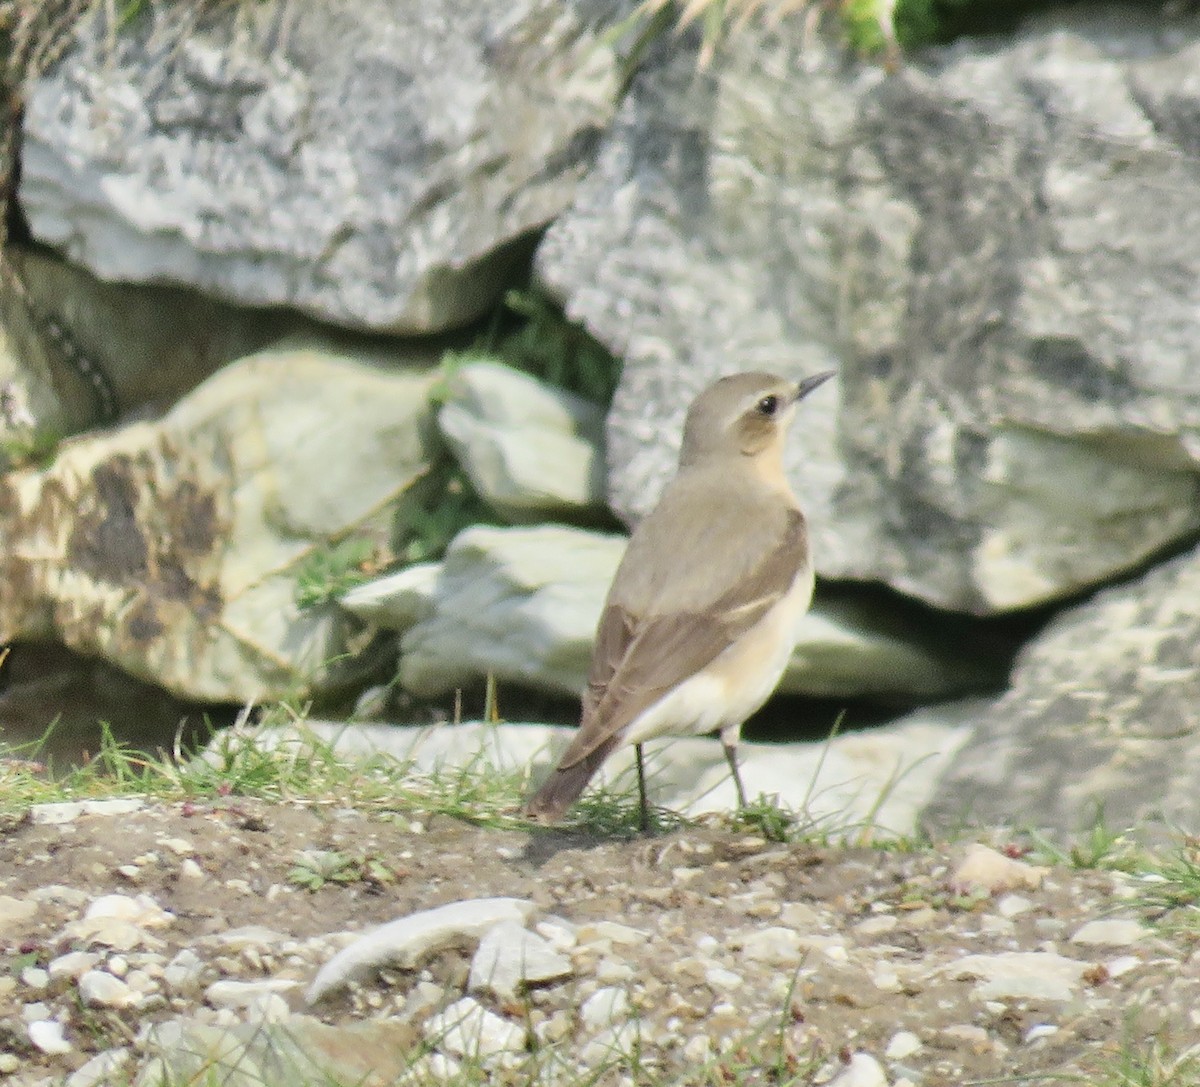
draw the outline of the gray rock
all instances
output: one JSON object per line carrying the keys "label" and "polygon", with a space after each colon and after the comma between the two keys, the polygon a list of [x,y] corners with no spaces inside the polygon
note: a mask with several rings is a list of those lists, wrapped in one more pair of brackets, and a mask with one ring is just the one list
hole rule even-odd
{"label": "gray rock", "polygon": [[[464,531],[453,541],[442,564],[422,564],[354,589],[340,601],[360,619],[403,632],[400,677],[406,689],[423,697],[436,697],[488,675],[550,691],[578,695],[585,684],[595,631],[607,590],[625,548],[625,538],[558,526],[505,529],[477,526]],[[798,628],[798,644],[780,690],[819,697],[938,698],[1000,681],[974,650],[933,638],[917,619],[901,615],[894,604],[835,590],[823,592]]]}
{"label": "gray rock", "polygon": [[0,385],[28,415],[23,428],[0,412],[0,444],[14,450],[24,442],[32,446],[78,432],[99,421],[97,397],[92,386],[62,350],[48,323],[63,332],[86,361],[100,368],[115,397],[116,414],[165,407],[223,365],[248,354],[294,330],[302,323],[297,316],[241,309],[180,288],[102,282],[76,266],[37,251],[10,247],[4,253],[24,282],[28,304],[7,290],[0,292]]}
{"label": "gray rock", "polygon": [[604,411],[598,405],[497,362],[473,361],[454,370],[447,382],[445,403],[438,413],[439,428],[480,496],[507,521],[526,522],[547,519],[597,519],[605,514],[603,441]]}
{"label": "gray rock", "polygon": [[571,209],[555,221],[537,254],[543,281],[625,365],[609,425],[610,499],[628,520],[646,512],[672,469],[680,422],[690,396],[718,374],[754,366],[796,375],[834,364],[840,368],[840,407],[814,397],[798,421],[789,464],[811,518],[818,570],[827,576],[879,580],[941,606],[987,614],[1049,601],[1114,576],[1200,527],[1200,387],[1190,357],[1200,329],[1200,256],[1189,240],[1200,228],[1200,168],[1185,139],[1199,105],[1200,27],[1192,16],[1166,31],[1159,15],[1124,7],[1099,14],[1057,12],[1012,40],[934,50],[892,74],[853,62],[796,25],[735,37],[721,63],[704,73],[678,48],[639,75]]}
{"label": "gray rock", "polygon": [[603,33],[616,16],[616,4],[431,0],[340,0],[298,7],[272,0],[242,8],[217,8],[197,22],[172,4],[150,5],[114,32],[98,6],[61,62],[33,85],[27,98],[20,198],[34,235],[107,279],[185,283],[246,304],[292,306],[336,323],[392,331],[432,331],[466,323],[490,307],[504,287],[505,275],[530,251],[526,237],[565,207],[612,110],[619,82],[617,61]]}
{"label": "gray rock", "polygon": [[401,641],[400,681],[408,691],[423,697],[438,696],[492,673],[500,679],[576,696],[586,679],[596,625],[607,589],[625,546],[624,538],[560,526],[545,525],[510,529],[475,526],[460,533],[450,545],[435,581],[421,567],[405,582],[399,574],[391,583],[394,599],[415,603],[419,588],[433,588],[433,597],[396,616],[397,626],[425,611],[426,616],[406,630]]}
{"label": "gray rock", "polygon": [[1171,826],[1195,826],[1200,815],[1195,770],[1200,751],[1195,724],[1200,695],[1200,624],[1195,603],[1200,599],[1200,549],[1166,562],[1139,579],[1108,590],[1060,615],[1019,656],[1008,693],[978,714],[973,735],[954,760],[925,816],[934,826],[960,826],[963,820],[1037,825],[1064,839],[1089,827],[1100,809],[1108,828],[1137,827],[1140,834],[1152,836],[1164,821]]}
{"label": "gray rock", "polygon": [[348,647],[345,616],[330,608],[301,608],[295,603],[298,578],[330,541],[352,533],[387,537],[393,506],[440,452],[428,401],[433,375],[396,368],[412,358],[304,344],[282,345],[233,364],[212,377],[156,422],[140,422],[70,443],[48,468],[14,471],[0,479],[0,639],[59,639],[78,652],[100,657],[186,698],[243,702],[278,696],[298,684],[318,688],[339,678],[327,665]]}

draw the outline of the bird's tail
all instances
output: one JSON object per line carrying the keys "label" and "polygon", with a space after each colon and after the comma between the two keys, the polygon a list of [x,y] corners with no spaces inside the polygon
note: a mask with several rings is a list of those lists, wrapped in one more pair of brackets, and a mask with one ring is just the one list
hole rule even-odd
{"label": "bird's tail", "polygon": [[562,762],[554,769],[526,805],[524,811],[526,817],[543,823],[552,823],[560,821],[616,745],[614,737],[569,766],[564,766]]}

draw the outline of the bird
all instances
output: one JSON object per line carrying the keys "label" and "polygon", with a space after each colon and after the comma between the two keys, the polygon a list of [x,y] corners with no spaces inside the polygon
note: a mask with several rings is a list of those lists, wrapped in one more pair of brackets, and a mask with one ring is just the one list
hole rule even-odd
{"label": "bird", "polygon": [[736,755],[742,724],[772,695],[795,646],[797,624],[810,605],[815,582],[806,519],[783,471],[784,441],[799,402],[837,373],[828,369],[798,382],[758,370],[719,378],[696,397],[686,412],[677,470],[654,509],[635,527],[602,607],[581,707],[580,726],[551,772],[525,806],[525,816],[539,823],[560,822],[606,759],[617,749],[633,744],[637,761],[641,826],[649,826],[642,743],[659,736],[719,733],[741,808],[748,806]]}

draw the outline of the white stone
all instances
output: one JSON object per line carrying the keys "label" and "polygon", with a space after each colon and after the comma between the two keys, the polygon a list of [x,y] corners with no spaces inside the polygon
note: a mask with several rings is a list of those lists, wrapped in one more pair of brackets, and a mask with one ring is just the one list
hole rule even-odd
{"label": "white stone", "polygon": [[84,1005],[121,1008],[138,1005],[141,998],[126,982],[105,971],[99,970],[90,970],[79,978],[78,989]]}
{"label": "white stone", "polygon": [[922,1043],[916,1034],[910,1031],[903,1030],[895,1033],[888,1042],[884,1056],[891,1060],[902,1060],[919,1051],[922,1047]]}
{"label": "white stone", "polygon": [[1107,963],[1106,968],[1110,977],[1114,979],[1118,978],[1142,965],[1142,960],[1134,955],[1126,955],[1117,957]]}
{"label": "white stone", "polygon": [[984,893],[991,894],[1020,888],[1034,890],[1039,888],[1048,871],[1045,867],[1032,865],[1005,855],[981,843],[973,843],[968,847],[965,855],[959,863],[950,879],[951,887],[959,894]]}
{"label": "white stone", "polygon": [[380,966],[392,964],[405,968],[412,967],[423,956],[438,948],[468,939],[477,939],[498,923],[508,920],[523,924],[535,910],[532,902],[516,898],[498,897],[458,901],[400,918],[366,933],[339,952],[321,968],[308,991],[306,999],[311,1004],[341,985],[362,977]]}
{"label": "white stone", "polygon": [[773,966],[793,966],[799,964],[804,954],[804,943],[800,934],[789,928],[778,926],[769,926],[733,934],[730,939],[731,946],[740,951],[743,958]]}
{"label": "white stone", "polygon": [[636,971],[633,965],[626,960],[609,956],[605,956],[594,966],[594,974],[597,981],[606,985],[633,980],[636,975]]}
{"label": "white stone", "polygon": [[39,1020],[28,1024],[27,1031],[31,1044],[41,1052],[52,1055],[59,1055],[71,1052],[74,1048],[70,1042],[65,1039],[63,1025],[56,1020]]}
{"label": "white stone", "polygon": [[707,985],[717,993],[727,992],[741,987],[745,983],[745,979],[738,973],[718,966],[714,966],[705,971],[704,978]]}
{"label": "white stone", "polygon": [[605,1028],[583,1046],[579,1057],[586,1066],[595,1067],[611,1063],[620,1059],[628,1059],[636,1051],[641,1035],[639,1024],[634,1020]]}
{"label": "white stone", "polygon": [[583,1023],[592,1029],[597,1030],[619,1024],[627,1019],[629,1008],[629,996],[623,987],[609,986],[599,989],[586,1000],[579,1011]]}
{"label": "white stone", "polygon": [[1070,938],[1072,943],[1087,945],[1101,945],[1113,947],[1126,947],[1144,940],[1147,935],[1147,929],[1138,921],[1131,918],[1102,918],[1085,922]]}
{"label": "white stone", "polygon": [[434,1052],[425,1054],[412,1062],[397,1081],[397,1087],[426,1087],[430,1083],[448,1083],[459,1080],[462,1069],[461,1063],[446,1054]]}
{"label": "white stone", "polygon": [[854,932],[864,936],[870,936],[883,934],[894,930],[899,924],[898,918],[893,914],[880,914],[865,919],[854,926]]}
{"label": "white stone", "polygon": [[37,902],[27,898],[17,898],[7,895],[0,895],[0,935],[16,934],[24,931],[26,923],[34,918],[38,914]]}
{"label": "white stone", "polygon": [[613,945],[632,947],[643,946],[650,936],[647,931],[611,921],[582,922],[576,929],[577,940],[580,944],[601,946],[608,949]]}
{"label": "white stone", "polygon": [[158,947],[161,943],[149,930],[166,927],[174,920],[173,915],[161,909],[151,897],[144,894],[134,897],[116,894],[99,897],[91,903],[83,917],[67,924],[62,932],[65,937],[88,944],[106,946],[118,951],[129,951],[142,947]]}
{"label": "white stone", "polygon": [[979,980],[974,992],[980,1000],[1003,999],[1022,999],[1056,1001],[1068,1001],[1076,994],[1083,974],[1090,964],[1045,951],[1016,951],[991,954],[967,955],[941,968],[943,972],[957,978],[970,977]]}
{"label": "white stone", "polygon": [[568,976],[572,971],[571,961],[557,950],[542,936],[530,932],[518,921],[504,921],[492,927],[483,937],[471,963],[468,986],[470,991],[490,991],[501,997],[514,995],[523,984],[534,984]]}
{"label": "white stone", "polygon": [[28,988],[36,990],[43,990],[48,987],[50,979],[47,970],[39,967],[27,966],[21,970],[20,979],[22,984]]}
{"label": "white stone", "polygon": [[1001,916],[1010,919],[1014,918],[1026,912],[1032,908],[1033,904],[1029,899],[1013,893],[1009,893],[1002,896],[996,903],[996,909]]}
{"label": "white stone", "polygon": [[1058,1033],[1060,1029],[1057,1025],[1044,1023],[1031,1026],[1025,1033],[1023,1039],[1024,1044],[1028,1045],[1033,1044],[1043,1039],[1052,1037]]}
{"label": "white stone", "polygon": [[497,1015],[486,1009],[471,997],[464,997],[430,1018],[425,1025],[425,1036],[430,1043],[458,1057],[483,1057],[508,1052],[519,1052],[525,1049],[527,1034],[524,1028]]}
{"label": "white stone", "polygon": [[70,1075],[65,1082],[65,1087],[106,1087],[110,1084],[128,1081],[128,1077],[124,1074],[130,1063],[131,1055],[129,1047],[119,1047],[114,1049],[103,1051],[92,1058]]}
{"label": "white stone", "polygon": [[204,992],[205,1001],[216,1008],[246,1009],[268,995],[287,993],[299,987],[301,983],[297,980],[282,978],[266,978],[248,981],[242,981],[226,979],[215,982],[207,987]]}
{"label": "white stone", "polygon": [[187,995],[198,990],[204,967],[203,961],[188,947],[179,951],[163,970],[163,979],[168,988],[177,995]]}
{"label": "white stone", "polygon": [[119,797],[115,798],[46,803],[34,805],[29,812],[32,823],[40,825],[52,825],[70,823],[84,815],[103,815],[112,816],[131,813],[143,809],[145,802],[139,797]]}
{"label": "white stone", "polygon": [[828,1087],[888,1087],[888,1081],[884,1071],[876,1059],[868,1054],[860,1052],[852,1055],[845,1068],[829,1081]]}
{"label": "white stone", "polygon": [[286,1000],[278,992],[265,992],[257,995],[247,1002],[244,1011],[246,1021],[254,1023],[285,1023],[291,1018],[291,1010]]}
{"label": "white stone", "polygon": [[498,362],[471,362],[454,370],[447,382],[447,400],[438,415],[439,427],[476,490],[493,509],[510,521],[550,520],[586,511],[596,516],[605,510],[603,444],[604,411],[600,406]]}
{"label": "white stone", "polygon": [[544,938],[555,950],[565,952],[570,950],[578,944],[578,938],[576,934],[577,926],[561,917],[550,916],[540,921],[534,926],[536,932]]}
{"label": "white stone", "polygon": [[181,879],[191,882],[201,882],[207,877],[203,869],[196,861],[191,858],[186,858],[180,863],[179,870],[179,874]]}
{"label": "white stone", "polygon": [[100,954],[89,952],[76,951],[69,952],[54,959],[49,963],[47,968],[49,976],[52,980],[59,980],[63,979],[76,980],[86,972],[97,966],[101,959]]}

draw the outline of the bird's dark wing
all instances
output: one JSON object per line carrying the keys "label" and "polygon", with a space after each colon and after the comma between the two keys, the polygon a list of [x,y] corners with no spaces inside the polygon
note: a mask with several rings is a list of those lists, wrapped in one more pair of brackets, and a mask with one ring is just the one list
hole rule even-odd
{"label": "bird's dark wing", "polygon": [[673,688],[708,665],[735,640],[751,628],[786,595],[808,558],[805,520],[797,509],[789,513],[785,532],[765,558],[702,610],[638,617],[617,602],[608,604],[600,622],[579,730],[558,764],[560,770],[569,769],[603,747],[609,746],[628,725]]}

